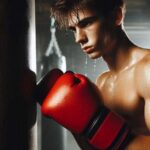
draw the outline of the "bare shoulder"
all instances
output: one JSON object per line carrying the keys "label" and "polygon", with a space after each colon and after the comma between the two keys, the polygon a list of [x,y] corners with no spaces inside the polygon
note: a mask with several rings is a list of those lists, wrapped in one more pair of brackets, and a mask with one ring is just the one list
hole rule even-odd
{"label": "bare shoulder", "polygon": [[143,96],[145,95],[146,97],[147,93],[150,93],[150,89],[149,91],[150,87],[150,53],[149,53],[145,56],[144,56],[142,60],[138,63],[137,63],[135,71],[135,78],[136,88],[137,88],[140,95]]}
{"label": "bare shoulder", "polygon": [[107,71],[98,76],[96,80],[96,84],[98,87],[99,88],[100,88],[104,85],[105,81],[108,77],[110,75],[110,71]]}
{"label": "bare shoulder", "polygon": [[136,67],[137,71],[141,71],[139,72],[143,73],[145,72],[140,72],[148,69],[150,69],[150,51],[148,54],[144,56],[142,60],[138,63],[137,63]]}
{"label": "bare shoulder", "polygon": [[135,76],[136,80],[135,82],[137,91],[139,95],[139,96],[143,98],[145,102],[144,111],[144,115],[146,124],[150,132],[150,119],[149,117],[150,111],[149,107],[150,109],[150,54],[147,55],[145,55],[145,57],[137,64]]}
{"label": "bare shoulder", "polygon": [[146,54],[144,58],[143,58],[141,62],[145,63],[147,63],[145,64],[150,63],[150,49],[148,53],[147,54],[147,56]]}

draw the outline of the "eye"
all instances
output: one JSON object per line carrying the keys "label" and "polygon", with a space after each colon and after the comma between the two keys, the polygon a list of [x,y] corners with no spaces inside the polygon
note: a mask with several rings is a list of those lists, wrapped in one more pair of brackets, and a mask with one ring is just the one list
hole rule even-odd
{"label": "eye", "polygon": [[87,27],[91,25],[92,23],[92,21],[89,21],[87,20],[80,23],[80,25],[81,28]]}
{"label": "eye", "polygon": [[81,25],[80,27],[82,28],[90,26],[92,24],[90,22],[86,22],[82,24]]}

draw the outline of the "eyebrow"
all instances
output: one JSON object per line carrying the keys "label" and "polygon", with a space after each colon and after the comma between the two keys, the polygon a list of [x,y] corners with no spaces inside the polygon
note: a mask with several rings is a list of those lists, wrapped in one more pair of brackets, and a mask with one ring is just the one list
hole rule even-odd
{"label": "eyebrow", "polygon": [[82,20],[78,22],[78,24],[79,26],[85,23],[96,21],[95,20],[99,17],[95,16],[91,16],[86,18],[85,18]]}
{"label": "eyebrow", "polygon": [[[96,16],[90,16],[85,18],[84,18],[80,20],[76,23],[76,25],[81,26],[83,26],[81,25],[89,22],[93,22],[93,21],[97,20],[98,17]],[[73,26],[68,26],[68,29],[73,30],[74,30],[75,27]]]}

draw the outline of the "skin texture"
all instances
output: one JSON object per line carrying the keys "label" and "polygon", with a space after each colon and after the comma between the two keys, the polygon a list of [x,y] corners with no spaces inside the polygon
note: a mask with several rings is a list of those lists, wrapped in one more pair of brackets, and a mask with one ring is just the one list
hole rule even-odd
{"label": "skin texture", "polygon": [[[76,43],[80,44],[82,50],[92,59],[102,57],[108,65],[109,70],[98,77],[96,81],[96,84],[99,89],[104,105],[122,117],[128,123],[132,130],[135,136],[131,142],[127,145],[126,150],[140,150],[142,147],[142,150],[149,150],[150,148],[150,97],[150,58],[150,51],[146,49],[141,48],[135,45],[129,40],[124,31],[122,23],[124,16],[123,9],[119,8],[116,13],[112,20],[111,17],[106,20],[102,20],[93,12],[89,10],[78,10],[78,17],[75,15],[73,13],[69,23],[69,29],[73,31]],[[94,150],[85,141],[84,143],[84,138],[77,135],[74,135],[78,143],[83,150]]]}

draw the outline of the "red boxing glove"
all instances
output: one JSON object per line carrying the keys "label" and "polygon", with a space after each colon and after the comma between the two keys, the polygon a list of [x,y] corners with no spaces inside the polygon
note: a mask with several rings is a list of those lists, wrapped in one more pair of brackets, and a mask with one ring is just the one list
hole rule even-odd
{"label": "red boxing glove", "polygon": [[89,143],[95,148],[100,150],[113,149],[119,149],[121,145],[125,143],[127,138],[129,134],[129,130],[125,122],[121,118],[116,115],[100,104],[100,97],[97,91],[92,84],[87,78],[82,75],[69,72],[58,78],[54,85],[48,93],[42,105],[42,113],[47,116],[52,118],[59,123],[71,131],[75,133],[82,134],[86,137]]}

